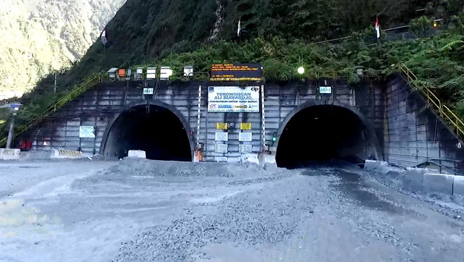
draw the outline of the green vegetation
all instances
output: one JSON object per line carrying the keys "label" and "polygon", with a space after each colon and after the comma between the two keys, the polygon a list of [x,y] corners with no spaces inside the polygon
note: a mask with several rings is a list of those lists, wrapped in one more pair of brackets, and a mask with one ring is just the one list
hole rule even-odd
{"label": "green vegetation", "polygon": [[[208,72],[212,63],[241,62],[259,62],[263,64],[266,81],[289,81],[300,77],[296,72],[299,65],[307,68],[304,77],[315,79],[322,77],[337,77],[347,79],[350,84],[360,81],[355,68],[363,66],[365,77],[382,79],[395,69],[391,66],[400,61],[404,62],[427,87],[434,88],[443,99],[464,118],[464,0],[434,0],[428,7],[427,16],[411,20],[411,31],[419,38],[394,42],[386,42],[387,33],[382,34],[381,45],[377,43],[372,25],[377,11],[384,27],[401,24],[408,18],[416,7],[424,6],[426,1],[370,0],[367,6],[364,1],[352,0],[346,7],[341,0],[318,1],[302,0],[283,1],[271,0],[254,1],[250,0],[192,1],[176,0],[170,1],[152,0],[148,1],[132,0],[125,5],[107,27],[112,43],[106,51],[98,41],[92,46],[85,57],[68,72],[59,78],[57,95],[52,92],[53,80],[51,76],[42,80],[34,91],[23,97],[22,102],[26,105],[20,116],[21,121],[25,121],[39,114],[78,83],[95,72],[105,71],[111,67],[148,66],[170,66],[180,74],[184,65],[194,65],[197,72]],[[339,44],[315,43],[317,40],[347,35],[353,36]],[[431,22],[441,17],[440,25],[443,33],[431,37]],[[211,34],[218,19],[216,12],[223,17],[217,39],[212,39]],[[242,19],[242,41],[235,39],[237,20]],[[330,10],[332,14],[313,12],[314,7]]]}

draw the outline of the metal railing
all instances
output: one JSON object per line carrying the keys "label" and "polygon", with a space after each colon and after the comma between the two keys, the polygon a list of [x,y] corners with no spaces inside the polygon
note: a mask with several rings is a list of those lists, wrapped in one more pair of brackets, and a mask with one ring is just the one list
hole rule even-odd
{"label": "metal railing", "polygon": [[464,138],[464,122],[447,106],[427,87],[423,83],[419,81],[416,75],[403,63],[399,62],[397,66],[400,71],[406,78],[408,82],[416,88],[422,91],[422,93],[426,99],[428,105],[433,107],[437,112],[442,120],[446,123],[450,124],[458,137]]}
{"label": "metal railing", "polygon": [[[82,94],[90,88],[101,82],[103,78],[101,76],[97,76],[74,89],[68,94],[57,102],[49,107],[43,112],[38,116],[33,119],[27,123],[17,128],[15,132],[15,137],[19,136],[26,131],[31,127],[37,124],[52,114],[77,97]],[[0,145],[5,145],[7,139],[6,137],[0,140]]]}

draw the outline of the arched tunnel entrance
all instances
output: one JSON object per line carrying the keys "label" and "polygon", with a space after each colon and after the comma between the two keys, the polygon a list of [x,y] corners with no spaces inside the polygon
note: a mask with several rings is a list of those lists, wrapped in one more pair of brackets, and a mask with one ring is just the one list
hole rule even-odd
{"label": "arched tunnel entrance", "polygon": [[334,105],[314,105],[305,108],[290,116],[290,119],[283,123],[283,127],[279,132],[280,137],[278,143],[276,160],[279,167],[296,168],[305,166],[314,161],[337,160],[343,160],[351,162],[360,162],[366,159],[377,159],[378,155],[377,146],[378,144],[375,132],[364,117],[350,109],[342,106]]}
{"label": "arched tunnel entrance", "polygon": [[178,116],[166,107],[157,105],[137,105],[125,111],[114,121],[106,135],[106,139],[103,144],[103,156],[123,158],[127,156],[129,150],[144,150],[148,159],[157,160],[184,161],[192,161],[191,147],[184,121],[181,121],[182,116]]}

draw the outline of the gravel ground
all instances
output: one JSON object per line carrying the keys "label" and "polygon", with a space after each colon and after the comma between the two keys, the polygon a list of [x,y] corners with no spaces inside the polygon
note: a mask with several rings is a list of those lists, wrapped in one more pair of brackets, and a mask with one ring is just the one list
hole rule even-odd
{"label": "gravel ground", "polygon": [[226,262],[238,261],[422,261],[457,261],[461,262],[464,255],[464,222],[442,214],[437,206],[398,192],[381,184],[356,167],[332,163],[297,170],[273,169],[264,171],[255,166],[207,163],[203,164],[131,160],[117,162],[89,161],[18,163],[0,163],[0,182],[9,181],[0,185],[0,261],[17,262],[52,261],[112,261],[116,262],[141,261],[193,261],[197,262],[210,261]]}

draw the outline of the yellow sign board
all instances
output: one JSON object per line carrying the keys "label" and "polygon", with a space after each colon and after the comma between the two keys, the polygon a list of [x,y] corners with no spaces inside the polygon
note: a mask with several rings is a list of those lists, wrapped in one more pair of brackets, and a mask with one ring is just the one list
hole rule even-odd
{"label": "yellow sign board", "polygon": [[227,123],[216,123],[216,129],[219,130],[227,130],[228,128],[228,127]]}
{"label": "yellow sign board", "polygon": [[240,123],[240,129],[243,130],[251,130],[251,123]]}

